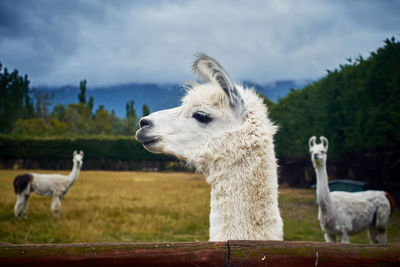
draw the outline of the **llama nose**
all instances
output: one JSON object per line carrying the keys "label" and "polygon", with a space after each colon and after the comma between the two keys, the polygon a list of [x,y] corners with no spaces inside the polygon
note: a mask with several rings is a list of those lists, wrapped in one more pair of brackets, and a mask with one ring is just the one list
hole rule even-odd
{"label": "llama nose", "polygon": [[153,124],[154,123],[150,120],[145,118],[142,118],[139,122],[140,128],[147,127],[151,127]]}
{"label": "llama nose", "polygon": [[314,159],[317,160],[318,160],[319,157],[318,154],[314,154]]}

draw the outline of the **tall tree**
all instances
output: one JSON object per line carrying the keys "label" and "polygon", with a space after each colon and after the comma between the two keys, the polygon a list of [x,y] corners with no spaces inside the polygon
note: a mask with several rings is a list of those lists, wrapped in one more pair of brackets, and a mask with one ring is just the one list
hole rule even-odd
{"label": "tall tree", "polygon": [[136,114],[136,112],[134,108],[134,101],[132,100],[126,103],[126,117],[123,121],[122,134],[127,135],[131,135],[136,131],[138,123],[138,118]]}
{"label": "tall tree", "polygon": [[9,132],[11,129],[14,122],[19,119],[30,118],[33,116],[33,105],[30,93],[28,75],[20,76],[17,70],[15,70],[11,73],[8,72],[7,67],[2,70],[2,66],[0,62],[0,132]]}
{"label": "tall tree", "polygon": [[93,113],[94,101],[94,99],[92,95],[91,97],[90,95],[89,100],[87,104],[88,107],[91,113]]}
{"label": "tall tree", "polygon": [[132,117],[137,117],[136,114],[136,112],[134,108],[134,103],[136,103],[132,100],[126,103],[126,116],[127,118]]}
{"label": "tall tree", "polygon": [[48,108],[51,104],[51,100],[54,96],[54,94],[51,94],[38,91],[35,89],[33,89],[33,94],[35,101],[35,115],[36,117],[40,117],[44,119],[46,119],[48,114]]}
{"label": "tall tree", "polygon": [[144,116],[142,117],[147,116],[150,114],[150,109],[145,103],[142,108],[142,114]]}
{"label": "tall tree", "polygon": [[78,97],[79,103],[84,104],[86,103],[86,86],[87,82],[86,80],[82,80],[81,82],[80,80],[80,94],[79,92]]}

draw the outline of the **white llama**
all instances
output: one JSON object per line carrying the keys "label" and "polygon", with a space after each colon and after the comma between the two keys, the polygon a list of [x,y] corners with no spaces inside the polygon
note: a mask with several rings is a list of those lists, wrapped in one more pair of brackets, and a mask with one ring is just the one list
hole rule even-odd
{"label": "white llama", "polygon": [[273,136],[276,131],[276,126],[267,118],[267,109],[260,98],[255,92],[234,83],[219,63],[212,58],[201,54],[193,64],[193,70],[204,79],[205,83],[190,82],[186,87],[187,93],[179,107],[153,113],[140,120],[140,128],[136,133],[136,138],[149,152],[171,154],[195,166],[198,171],[206,176],[206,180],[211,186],[210,241],[225,241],[230,239],[253,240],[283,240],[283,225],[278,206],[277,164],[274,151]]}
{"label": "white llama", "polygon": [[83,163],[83,151],[78,154],[75,150],[73,153],[73,167],[71,172],[69,175],[51,174],[42,174],[30,173],[17,176],[14,180],[14,187],[17,199],[14,209],[14,213],[17,218],[23,216],[26,220],[27,216],[26,209],[27,209],[28,199],[31,192],[34,192],[39,195],[45,196],[49,196],[53,198],[51,206],[51,209],[55,217],[59,217],[59,209],[61,205],[61,201],[70,188],[74,183],[78,177]]}
{"label": "white llama", "polygon": [[386,233],[388,221],[394,206],[393,198],[387,193],[383,191],[374,191],[372,190],[360,192],[348,192],[340,191],[330,192],[328,184],[328,177],[326,167],[328,144],[328,140],[322,136],[320,137],[321,143],[317,145],[315,135],[309,139],[309,147],[311,155],[311,160],[316,172],[317,181],[318,217],[322,229],[325,233],[325,240],[328,242],[336,242],[339,236],[342,243],[349,243],[349,235],[360,232],[368,228],[371,242],[384,244],[387,242]]}

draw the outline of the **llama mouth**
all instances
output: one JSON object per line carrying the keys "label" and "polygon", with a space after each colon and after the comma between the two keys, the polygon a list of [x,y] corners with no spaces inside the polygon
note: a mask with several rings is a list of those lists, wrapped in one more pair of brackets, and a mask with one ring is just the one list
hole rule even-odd
{"label": "llama mouth", "polygon": [[160,139],[160,137],[156,136],[152,137],[148,137],[139,139],[136,140],[143,144],[144,147],[151,147],[155,145],[153,144],[156,144]]}
{"label": "llama mouth", "polygon": [[158,136],[157,138],[154,139],[149,141],[142,142],[143,145],[146,146],[151,146],[158,142],[159,140]]}
{"label": "llama mouth", "polygon": [[161,139],[160,136],[148,135],[148,129],[144,128],[140,128],[136,133],[136,140],[141,143],[142,143],[145,148],[150,151],[159,140]]}
{"label": "llama mouth", "polygon": [[156,138],[148,141],[142,142],[144,148],[148,151],[154,153],[160,153],[159,149],[158,149],[156,144],[159,142],[160,138],[158,137]]}

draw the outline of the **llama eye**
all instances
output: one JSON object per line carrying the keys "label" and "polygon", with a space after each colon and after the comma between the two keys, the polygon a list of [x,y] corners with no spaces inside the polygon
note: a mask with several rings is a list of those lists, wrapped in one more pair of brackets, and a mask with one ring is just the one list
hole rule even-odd
{"label": "llama eye", "polygon": [[200,112],[196,112],[198,113],[195,113],[191,116],[194,118],[199,122],[202,123],[207,124],[212,121],[212,118],[208,115],[207,114]]}

